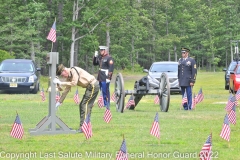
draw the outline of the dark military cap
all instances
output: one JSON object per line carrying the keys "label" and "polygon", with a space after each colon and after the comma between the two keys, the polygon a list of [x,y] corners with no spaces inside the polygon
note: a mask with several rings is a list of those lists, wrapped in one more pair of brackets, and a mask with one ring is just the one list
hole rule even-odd
{"label": "dark military cap", "polygon": [[60,76],[65,67],[63,64],[61,64],[57,67],[56,74],[58,76]]}
{"label": "dark military cap", "polygon": [[181,52],[190,52],[190,49],[183,47],[181,48]]}

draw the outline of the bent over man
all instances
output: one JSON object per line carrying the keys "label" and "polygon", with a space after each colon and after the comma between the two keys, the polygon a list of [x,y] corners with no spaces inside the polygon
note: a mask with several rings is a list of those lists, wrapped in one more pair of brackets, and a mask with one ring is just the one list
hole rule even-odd
{"label": "bent over man", "polygon": [[62,82],[57,79],[54,79],[54,82],[63,86],[66,86],[64,91],[63,92],[59,101],[56,105],[56,108],[62,104],[65,98],[70,90],[72,86],[81,86],[82,88],[86,88],[85,93],[79,105],[80,119],[80,126],[78,132],[82,132],[81,128],[87,115],[91,113],[94,102],[98,94],[99,90],[99,83],[95,78],[94,76],[90,74],[86,71],[79,67],[75,67],[67,68],[62,64],[60,64],[57,68],[56,74],[57,76],[61,76],[64,78],[66,78],[66,82]]}
{"label": "bent over man", "polygon": [[105,107],[110,105],[110,93],[109,89],[110,83],[112,76],[114,68],[114,63],[113,58],[109,55],[108,51],[108,47],[104,46],[99,46],[100,54],[99,56],[97,51],[95,51],[95,54],[93,58],[93,65],[99,65],[99,70],[97,80],[99,81],[100,89],[102,92],[103,97],[104,101],[104,105]]}
{"label": "bent over man", "polygon": [[184,95],[186,91],[188,102],[183,105],[184,109],[187,110],[191,110],[192,102],[192,88],[194,85],[196,78],[197,72],[196,63],[194,59],[190,57],[189,56],[190,49],[186,48],[181,48],[182,58],[179,59],[178,64],[178,75],[179,85],[181,88],[182,98]]}

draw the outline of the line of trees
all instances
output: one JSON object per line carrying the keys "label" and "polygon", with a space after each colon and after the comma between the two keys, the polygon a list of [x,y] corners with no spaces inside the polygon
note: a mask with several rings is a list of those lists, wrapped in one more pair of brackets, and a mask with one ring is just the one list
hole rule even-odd
{"label": "line of trees", "polygon": [[[38,62],[42,67],[46,67],[46,53],[52,51],[60,52],[60,62],[70,66],[71,55],[73,58],[73,64],[81,67],[91,72],[95,69],[92,64],[92,56],[99,45],[106,45],[110,47],[110,53],[114,59],[116,69],[127,69],[136,70],[140,67],[148,68],[155,61],[177,61],[180,56],[180,50],[182,46],[187,47],[191,49],[191,55],[196,59],[198,67],[204,68],[208,71],[215,71],[217,67],[227,66],[231,59],[231,48],[234,44],[229,42],[232,40],[239,40],[240,22],[240,0],[227,0],[223,1],[215,0],[70,0],[0,0],[0,49],[6,51],[17,58],[30,58]],[[56,17],[57,23],[57,41],[53,45],[46,37]]]}

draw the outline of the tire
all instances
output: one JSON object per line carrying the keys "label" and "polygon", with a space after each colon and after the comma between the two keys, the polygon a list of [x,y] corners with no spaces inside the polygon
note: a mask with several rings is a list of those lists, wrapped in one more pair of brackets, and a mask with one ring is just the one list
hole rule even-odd
{"label": "tire", "polygon": [[229,84],[228,86],[226,80],[225,82],[225,90],[229,90]]}
{"label": "tire", "polygon": [[36,86],[32,91],[33,94],[37,94],[37,93],[39,90],[39,83],[37,83]]}

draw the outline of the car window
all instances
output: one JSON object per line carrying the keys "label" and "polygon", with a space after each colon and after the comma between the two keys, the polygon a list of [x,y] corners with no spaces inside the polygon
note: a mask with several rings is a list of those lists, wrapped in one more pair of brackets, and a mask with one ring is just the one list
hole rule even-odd
{"label": "car window", "polygon": [[235,68],[237,64],[235,63],[232,64],[231,63],[228,69],[229,71],[233,71]]}
{"label": "car window", "polygon": [[25,72],[32,72],[34,71],[34,67],[33,67],[32,63],[26,62],[2,62],[0,67],[0,71],[10,71]]}
{"label": "car window", "polygon": [[238,67],[236,71],[236,74],[240,74],[240,67]]}
{"label": "car window", "polygon": [[178,65],[176,64],[153,64],[150,69],[150,72],[177,72],[178,70]]}

